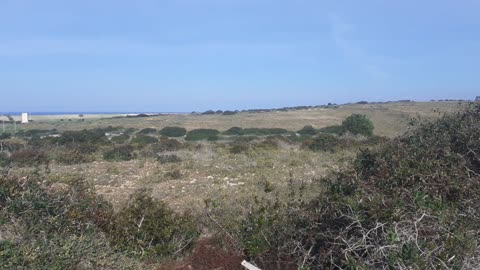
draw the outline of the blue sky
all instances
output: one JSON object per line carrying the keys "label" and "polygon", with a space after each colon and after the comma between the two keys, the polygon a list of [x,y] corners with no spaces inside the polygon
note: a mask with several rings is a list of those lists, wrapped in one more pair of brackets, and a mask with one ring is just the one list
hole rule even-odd
{"label": "blue sky", "polygon": [[85,0],[81,1],[49,0],[0,0],[0,73],[1,111],[199,111],[209,109],[234,109],[326,104],[330,102],[341,103],[360,100],[379,101],[403,99],[425,100],[436,99],[471,99],[480,94],[480,1],[472,0],[449,1],[435,0],[372,1],[266,0]]}

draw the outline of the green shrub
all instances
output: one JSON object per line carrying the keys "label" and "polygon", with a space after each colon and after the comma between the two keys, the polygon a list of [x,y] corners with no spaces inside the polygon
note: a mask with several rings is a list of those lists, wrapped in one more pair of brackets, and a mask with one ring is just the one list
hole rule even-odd
{"label": "green shrub", "polygon": [[165,203],[153,200],[145,191],[141,191],[132,195],[127,205],[118,212],[115,216],[115,222],[113,227],[108,236],[112,243],[119,247],[143,256],[154,255],[166,256],[176,254],[192,245],[193,242],[199,234],[194,221],[192,217],[187,214],[177,214],[167,207]]}
{"label": "green shrub", "polygon": [[313,151],[333,151],[335,148],[339,143],[339,139],[333,135],[329,134],[323,134],[321,133],[312,139],[308,140],[303,143],[303,147],[309,149]]}
{"label": "green shrub", "polygon": [[255,135],[259,136],[270,135],[279,135],[288,133],[288,130],[280,128],[245,128],[243,131],[243,135]]}
{"label": "green shrub", "polygon": [[340,125],[336,125],[332,126],[328,126],[323,128],[321,128],[317,131],[324,133],[328,133],[341,135],[346,132],[345,131],[344,126]]}
{"label": "green shrub", "polygon": [[68,165],[84,163],[91,161],[91,158],[78,149],[67,149],[69,148],[61,150],[56,154],[55,159],[55,161],[60,164],[64,164]]}
{"label": "green shrub", "polygon": [[403,136],[390,141],[384,141],[375,148],[360,150],[352,166],[347,166],[339,172],[332,173],[317,183],[320,187],[320,192],[315,199],[308,202],[294,196],[271,198],[271,195],[256,199],[237,232],[247,256],[261,268],[275,264],[278,269],[295,269],[300,266],[307,269],[433,269],[441,268],[458,269],[476,268],[478,260],[480,225],[480,162],[476,153],[480,153],[480,104],[476,104],[470,109],[451,115],[447,115],[438,120],[421,124],[414,130]]}
{"label": "green shrub", "polygon": [[237,127],[233,127],[223,132],[223,134],[228,135],[243,135],[243,128]]}
{"label": "green shrub", "polygon": [[177,127],[171,126],[173,127],[165,127],[162,129],[161,129],[159,133],[163,136],[170,137],[180,137],[185,136],[187,132],[185,128],[181,127]]}
{"label": "green shrub", "polygon": [[37,166],[43,164],[47,164],[49,163],[49,159],[45,152],[35,149],[22,149],[24,150],[19,150],[12,153],[10,157],[11,162],[16,165],[21,166]]}
{"label": "green shrub", "polygon": [[1,133],[0,136],[0,140],[9,139],[11,138],[11,133]]}
{"label": "green shrub", "polygon": [[76,180],[61,191],[57,191],[51,186],[45,186],[39,183],[45,183],[44,179],[40,179],[32,176],[20,178],[0,176],[0,226],[2,234],[0,241],[0,269],[102,269],[106,268],[117,269],[140,267],[122,254],[113,252],[108,241],[104,237],[102,232],[111,220],[113,213],[111,206],[100,198],[95,196],[94,191],[81,179]]}
{"label": "green shrub", "polygon": [[237,142],[233,142],[230,148],[228,149],[230,153],[234,154],[238,154],[248,152],[249,148],[250,150],[250,145],[248,142],[242,141],[235,141]]}
{"label": "green shrub", "polygon": [[158,142],[158,139],[154,137],[142,134],[138,134],[131,140],[131,144],[135,145],[136,147],[141,148],[145,147],[147,145],[152,144]]}
{"label": "green shrub", "polygon": [[301,129],[297,131],[298,134],[303,135],[315,135],[317,132],[313,126],[312,125],[309,125],[305,126]]}
{"label": "green shrub", "polygon": [[112,161],[127,161],[135,158],[134,149],[131,145],[118,145],[120,146],[116,146],[111,149],[104,152],[103,157],[105,160]]}
{"label": "green shrub", "polygon": [[104,144],[108,141],[105,135],[106,129],[91,129],[93,130],[73,131],[66,131],[59,137],[55,139],[55,142],[61,145],[77,144],[81,143],[96,144]]}
{"label": "green shrub", "polygon": [[374,126],[372,122],[364,115],[356,114],[352,114],[352,115],[346,118],[342,123],[344,130],[353,134],[356,135],[358,134],[366,136],[372,136],[373,134]]}
{"label": "green shrub", "polygon": [[185,138],[187,141],[191,141],[206,140],[213,141],[218,140],[218,136],[220,132],[218,130],[210,129],[195,129],[188,132]]}
{"label": "green shrub", "polygon": [[154,128],[145,128],[139,131],[138,132],[137,134],[154,134],[158,131]]}
{"label": "green shrub", "polygon": [[177,163],[182,161],[182,159],[176,155],[174,154],[162,154],[157,156],[157,160],[162,164],[169,163]]}
{"label": "green shrub", "polygon": [[121,134],[123,135],[113,136],[111,139],[111,141],[118,144],[122,144],[127,143],[130,138],[130,136],[126,134]]}

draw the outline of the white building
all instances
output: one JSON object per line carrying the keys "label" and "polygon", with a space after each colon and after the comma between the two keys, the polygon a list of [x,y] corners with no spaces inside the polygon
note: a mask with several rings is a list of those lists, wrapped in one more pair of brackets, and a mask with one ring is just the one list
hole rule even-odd
{"label": "white building", "polygon": [[22,113],[21,116],[21,123],[28,123],[29,121],[29,117],[28,113]]}

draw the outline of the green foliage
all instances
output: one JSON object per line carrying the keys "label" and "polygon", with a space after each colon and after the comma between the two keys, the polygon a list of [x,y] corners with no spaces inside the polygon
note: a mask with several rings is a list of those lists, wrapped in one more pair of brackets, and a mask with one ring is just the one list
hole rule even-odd
{"label": "green foliage", "polygon": [[297,131],[298,134],[303,135],[315,135],[317,132],[313,126],[312,125],[309,125],[305,126],[301,129]]}
{"label": "green foliage", "polygon": [[245,129],[238,127],[233,127],[223,132],[223,134],[230,135],[246,135],[257,136],[276,135],[280,135],[288,133],[288,130],[280,128],[245,128]]}
{"label": "green foliage", "polygon": [[0,140],[9,139],[10,139],[12,135],[10,134],[12,133],[1,133],[0,136]]}
{"label": "green foliage", "polygon": [[345,131],[349,132],[355,135],[359,134],[361,135],[368,136],[372,136],[373,134],[374,126],[372,122],[364,115],[357,114],[353,114],[348,117],[342,122],[342,125]]}
{"label": "green foliage", "polygon": [[332,126],[328,126],[323,128],[321,128],[317,131],[324,133],[328,133],[340,135],[344,133],[345,133],[345,129],[343,125],[336,125]]}
{"label": "green foliage", "polygon": [[185,140],[189,141],[193,141],[206,140],[213,141],[218,140],[218,136],[220,132],[218,130],[210,129],[195,129],[188,132],[185,138]]}
{"label": "green foliage", "polygon": [[302,146],[309,149],[313,151],[333,151],[335,148],[339,143],[339,139],[333,135],[320,133],[317,136],[310,140],[305,141]]}
{"label": "green foliage", "polygon": [[243,128],[239,127],[233,127],[223,132],[223,134],[228,135],[243,135]]}
{"label": "green foliage", "polygon": [[139,131],[138,132],[137,134],[154,134],[158,131],[154,128],[145,128]]}
{"label": "green foliage", "polygon": [[118,145],[120,146],[116,146],[111,149],[104,152],[103,157],[105,160],[110,161],[125,161],[130,160],[135,158],[134,149],[131,145]]}
{"label": "green foliage", "polygon": [[158,139],[154,137],[142,134],[138,134],[131,140],[131,144],[137,146],[135,147],[141,148],[145,147],[145,146],[150,144],[157,143],[158,141]]}
{"label": "green foliage", "polygon": [[158,161],[163,164],[168,163],[177,163],[182,161],[182,159],[175,154],[161,154],[163,155],[158,155],[157,158]]}
{"label": "green foliage", "polygon": [[34,149],[21,149],[23,150],[14,151],[10,157],[11,162],[16,165],[21,166],[37,166],[43,164],[47,164],[49,163],[49,159],[45,152],[40,150]]}
{"label": "green foliage", "polygon": [[[266,195],[254,204],[238,230],[243,248],[254,262],[261,267],[279,263],[282,269],[301,267],[311,269],[431,269],[443,268],[456,269],[475,268],[478,263],[478,252],[480,244],[480,162],[476,153],[480,153],[480,104],[476,104],[466,110],[452,115],[447,115],[436,121],[423,123],[406,135],[390,141],[375,139],[380,145],[372,149],[362,149],[352,165],[319,181],[322,190],[315,199],[307,203],[295,197],[282,198]],[[320,148],[330,144],[332,137],[324,137],[319,142]]]}
{"label": "green foliage", "polygon": [[130,136],[126,134],[121,134],[123,135],[113,136],[111,139],[111,141],[118,144],[122,144],[127,143],[130,138]]}
{"label": "green foliage", "polygon": [[175,254],[190,246],[199,234],[194,221],[190,215],[186,214],[181,215],[177,214],[167,207],[165,203],[153,200],[145,191],[141,191],[132,195],[127,205],[118,212],[115,216],[115,222],[108,235],[112,243],[118,247],[142,256],[155,255],[166,256]]}
{"label": "green foliage", "polygon": [[82,268],[82,264],[90,265],[90,268],[102,268],[106,267],[121,268],[128,268],[129,263],[123,266],[119,256],[112,253],[107,241],[102,237],[101,230],[108,222],[113,212],[108,204],[95,196],[91,188],[79,179],[66,189],[61,192],[54,189],[40,186],[41,179],[17,178],[0,176],[0,227],[2,231],[2,237],[0,241],[0,269],[75,269]]}
{"label": "green foliage", "polygon": [[93,130],[71,131],[66,131],[59,137],[55,139],[55,142],[61,145],[78,144],[82,143],[95,144],[104,144],[108,141],[105,135],[106,129],[91,129]]}
{"label": "green foliage", "polygon": [[187,132],[185,128],[172,126],[173,127],[165,127],[158,132],[163,136],[170,137],[181,137],[185,136]]}
{"label": "green foliage", "polygon": [[60,150],[56,153],[55,158],[54,158],[57,163],[62,164],[68,165],[84,163],[91,161],[91,159],[88,155],[84,154],[81,150],[73,148],[74,149],[68,148]]}
{"label": "green foliage", "polygon": [[279,135],[288,133],[288,130],[280,128],[245,128],[243,131],[243,135],[254,135],[258,136],[267,135]]}

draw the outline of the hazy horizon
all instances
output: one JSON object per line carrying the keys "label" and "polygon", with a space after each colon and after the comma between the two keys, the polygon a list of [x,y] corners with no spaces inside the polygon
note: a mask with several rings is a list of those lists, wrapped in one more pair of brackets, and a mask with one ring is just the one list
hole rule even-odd
{"label": "hazy horizon", "polygon": [[68,2],[57,0],[38,1],[24,0],[20,1],[1,1],[0,6],[0,86],[3,101],[0,111],[21,111],[54,112],[69,111],[186,112],[213,109],[225,110],[267,108],[367,101],[451,99],[474,99],[479,91],[478,64],[480,60],[480,3],[473,1],[364,1],[285,1],[219,0],[135,1],[94,1]]}

